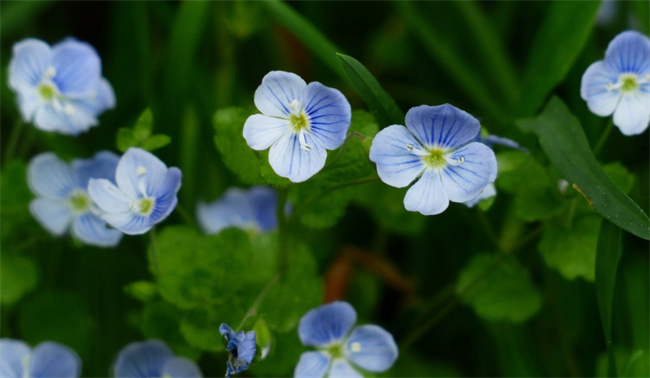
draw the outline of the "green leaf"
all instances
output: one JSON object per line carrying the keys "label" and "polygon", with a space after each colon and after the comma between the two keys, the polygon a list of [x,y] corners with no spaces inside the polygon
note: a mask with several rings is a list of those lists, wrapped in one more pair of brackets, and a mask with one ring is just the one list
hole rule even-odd
{"label": "green leaf", "polygon": [[354,191],[354,201],[365,208],[379,225],[389,231],[405,235],[417,235],[422,231],[426,218],[415,212],[410,212],[405,209],[403,201],[406,192],[406,188],[395,188],[387,185],[382,182],[377,182],[357,187]]}
{"label": "green leaf", "polygon": [[192,346],[205,351],[218,352],[224,350],[223,338],[218,331],[220,324],[224,322],[218,318],[220,316],[209,308],[200,308],[185,312],[181,319],[180,329],[186,341]]}
{"label": "green leaf", "polygon": [[588,215],[579,218],[569,226],[554,224],[550,225],[542,234],[538,249],[545,261],[547,266],[558,271],[567,279],[573,279],[580,277],[588,281],[594,281],[594,274],[599,222],[599,217]]}
{"label": "green leaf", "polygon": [[602,170],[613,183],[621,189],[624,193],[629,194],[633,188],[635,180],[635,176],[631,173],[619,162],[616,162],[608,164],[602,166]]}
{"label": "green leaf", "polygon": [[595,280],[596,292],[601,321],[607,345],[608,355],[609,359],[608,364],[608,375],[612,377],[616,377],[616,364],[612,342],[612,336],[611,321],[614,298],[617,269],[621,256],[621,229],[605,219],[602,219],[598,241],[595,268]]}
{"label": "green leaf", "polygon": [[567,1],[555,1],[547,3],[549,8],[532,44],[528,49],[530,53],[521,85],[522,93],[518,114],[525,115],[533,114],[550,92],[563,80],[584,46],[593,28],[600,2],[596,1],[585,2]]}
{"label": "green leaf", "polygon": [[272,17],[286,28],[328,66],[341,77],[345,79],[346,75],[337,58],[336,54],[339,49],[330,41],[315,27],[307,20],[285,3],[281,1],[268,1],[265,2]]}
{"label": "green leaf", "polygon": [[533,132],[538,136],[542,147],[551,161],[566,180],[577,185],[593,201],[593,208],[610,221],[625,230],[646,240],[650,239],[650,220],[640,207],[611,182],[600,168],[590,149],[586,138],[578,121],[559,98],[554,97],[549,102],[544,110],[537,118],[516,121],[518,125],[523,131]]}
{"label": "green leaf", "polygon": [[28,236],[34,238],[33,228],[28,225],[37,226],[29,210],[29,203],[33,196],[27,182],[26,167],[24,163],[17,161],[13,161],[3,167],[0,176],[0,193],[2,194],[0,198],[0,228],[3,242],[10,240],[20,239],[21,243],[25,241],[24,237]]}
{"label": "green leaf", "polygon": [[36,288],[39,280],[39,273],[38,268],[33,259],[25,256],[16,255],[9,253],[5,250],[2,255],[2,262],[0,265],[0,288],[3,288],[0,292],[0,304],[6,305],[10,305],[15,303],[19,300],[26,294]]}
{"label": "green leaf", "polygon": [[259,354],[259,358],[258,361],[264,360],[268,355],[273,343],[273,338],[268,326],[263,318],[259,318],[255,323],[252,329],[256,334],[256,339],[257,347],[256,354]]}
{"label": "green leaf", "polygon": [[246,120],[250,115],[257,111],[252,108],[238,108],[232,107],[218,110],[213,117],[213,123],[215,130],[215,143],[217,148],[220,153],[224,163],[241,181],[247,184],[262,184],[264,182],[260,176],[261,163],[257,153],[248,146],[243,136],[243,127]]}
{"label": "green leaf", "polygon": [[119,128],[117,134],[117,138],[116,143],[117,149],[121,152],[125,152],[131,147],[139,145],[135,138],[133,130],[128,128]]}
{"label": "green leaf", "polygon": [[403,124],[404,120],[404,115],[391,96],[381,87],[379,83],[366,67],[353,57],[342,54],[337,54],[343,63],[344,68],[353,85],[376,119],[383,128],[395,124]]}
{"label": "green leaf", "polygon": [[162,134],[157,134],[152,136],[146,140],[142,143],[141,148],[142,148],[148,151],[152,151],[159,148],[163,147],[167,145],[171,142],[171,138],[169,136]]}
{"label": "green leaf", "polygon": [[479,316],[491,320],[506,319],[515,322],[522,322],[536,314],[541,307],[542,302],[540,294],[531,281],[527,270],[513,257],[483,254],[474,257],[470,262],[461,272],[455,287],[455,292],[464,303],[472,307]]}
{"label": "green leaf", "polygon": [[140,116],[137,121],[133,128],[133,135],[136,140],[141,141],[147,140],[151,134],[153,129],[153,115],[150,109],[148,107]]}
{"label": "green leaf", "polygon": [[293,372],[301,354],[307,350],[301,343],[297,333],[297,332],[276,333],[274,334],[273,341],[268,356],[263,360],[250,365],[249,370],[254,376],[265,377],[285,377],[292,376]]}
{"label": "green leaf", "polygon": [[124,287],[124,291],[130,296],[140,301],[145,302],[153,300],[157,295],[157,290],[155,284],[149,281],[143,281],[139,281],[133,282],[129,284]]}

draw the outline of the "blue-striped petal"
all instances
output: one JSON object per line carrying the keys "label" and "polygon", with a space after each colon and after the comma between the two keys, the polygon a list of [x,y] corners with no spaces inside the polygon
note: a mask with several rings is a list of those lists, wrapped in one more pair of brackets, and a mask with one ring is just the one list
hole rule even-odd
{"label": "blue-striped petal", "polygon": [[620,97],[620,89],[608,89],[608,85],[613,85],[617,83],[618,79],[618,74],[610,68],[601,60],[590,65],[583,75],[581,82],[581,97],[586,101],[590,111],[597,115],[602,117],[611,115],[616,107]]}
{"label": "blue-striped petal", "polygon": [[22,341],[10,339],[0,339],[0,377],[7,378],[24,378],[24,367],[23,363],[25,359],[30,357],[31,351],[28,345]]}
{"label": "blue-striped petal", "polygon": [[91,212],[87,212],[87,213],[77,216],[72,225],[72,234],[78,239],[87,244],[103,247],[112,247],[118,245],[122,237],[122,233],[118,230],[113,228],[108,228],[106,222]]}
{"label": "blue-striped petal", "polygon": [[153,223],[158,223],[167,217],[174,209],[178,203],[177,194],[181,186],[182,172],[176,167],[170,167],[167,171],[163,180],[155,190],[153,194],[155,201],[155,205],[153,210],[150,215],[150,221]]}
{"label": "blue-striped petal", "polygon": [[88,193],[95,204],[101,209],[106,212],[110,212],[123,213],[130,212],[129,204],[132,199],[130,198],[116,186],[106,179],[90,179],[88,185]]}
{"label": "blue-striped petal", "polygon": [[650,93],[639,91],[622,95],[614,114],[613,121],[623,134],[628,136],[640,134],[646,130],[650,121]]}
{"label": "blue-striped petal", "polygon": [[300,320],[298,331],[299,336],[303,344],[307,346],[317,346],[324,347],[342,340],[356,321],[356,312],[350,304],[346,302],[333,302],[308,311]]}
{"label": "blue-striped petal", "polygon": [[316,137],[321,145],[327,149],[331,150],[340,147],[346,137],[351,120],[351,108],[345,96],[339,91],[335,89],[327,87],[318,82],[313,82],[308,85],[300,102],[304,105],[304,111],[308,116],[310,125],[309,129]]}
{"label": "blue-striped petal", "polygon": [[101,75],[101,61],[94,48],[86,43],[72,39],[68,39],[53,46],[52,51],[52,65],[55,70],[55,74],[52,80],[57,86],[62,95],[73,97],[80,97],[92,95],[98,86]]}
{"label": "blue-striped petal", "polygon": [[116,154],[108,151],[99,151],[91,159],[76,159],[71,162],[72,170],[72,177],[76,187],[87,191],[88,184],[91,178],[102,179],[106,179],[114,183],[115,183],[115,178],[116,170],[119,158]]}
{"label": "blue-striped petal", "polygon": [[166,362],[163,367],[163,377],[176,378],[199,378],[203,377],[202,373],[196,364],[190,360],[186,358],[180,357],[174,357]]}
{"label": "blue-striped petal", "polygon": [[351,366],[345,359],[339,358],[340,359],[335,359],[332,363],[329,373],[328,378],[363,378],[363,375]]}
{"label": "blue-striped petal", "polygon": [[426,169],[418,181],[408,190],[404,199],[404,203],[406,210],[410,211],[419,212],[424,215],[435,215],[443,212],[449,206],[449,199],[442,183],[439,170],[435,169]]}
{"label": "blue-striped petal", "polygon": [[130,148],[126,152],[120,159],[116,171],[116,182],[120,189],[130,198],[137,198],[143,196],[151,197],[165,179],[167,171],[167,166],[159,159],[154,155],[140,148]]}
{"label": "blue-striped petal", "polygon": [[414,136],[406,127],[397,125],[392,125],[380,131],[373,139],[369,156],[370,160],[377,164],[377,171],[379,176],[384,183],[396,187],[404,187],[410,184],[424,170],[425,166],[420,156],[414,154],[412,150],[417,150],[423,154],[425,153],[422,148],[419,142]]}
{"label": "blue-striped petal", "polygon": [[407,112],[405,121],[408,129],[428,148],[435,147],[455,148],[474,139],[480,131],[480,125],[478,120],[469,114],[449,104],[445,104],[437,106],[431,106],[423,105],[412,108]]}
{"label": "blue-striped petal", "polygon": [[463,202],[468,201],[474,198],[490,183],[496,179],[497,167],[496,159],[493,151],[488,147],[481,143],[473,142],[458,149],[448,155],[449,159],[456,162],[463,161],[458,165],[448,165],[441,169],[442,184],[450,201],[457,202]]}
{"label": "blue-striped petal", "polygon": [[246,191],[238,188],[231,188],[218,200],[210,204],[200,202],[197,206],[197,214],[200,225],[206,234],[218,233],[223,229],[229,227],[237,227],[241,228],[252,227],[256,227],[255,211],[252,207]]}
{"label": "blue-striped petal", "polygon": [[22,92],[29,91],[34,91],[43,78],[44,73],[49,67],[52,55],[50,46],[42,41],[35,39],[27,39],[17,43],[13,47],[13,55],[9,67],[9,73],[8,77],[9,85],[14,89]]}
{"label": "blue-striped petal", "polygon": [[650,39],[644,35],[635,31],[626,31],[617,35],[609,44],[606,52],[605,63],[613,70],[618,73],[634,73],[640,75],[644,75],[650,73]]}
{"label": "blue-striped petal", "polygon": [[28,91],[16,92],[16,97],[24,122],[31,122],[33,121],[38,110],[43,105],[43,101],[36,91],[30,90]]}
{"label": "blue-striped petal", "polygon": [[383,372],[390,368],[396,360],[398,356],[398,348],[392,335],[381,327],[374,325],[363,325],[355,328],[346,341],[344,353],[347,358],[356,365],[366,370],[373,372]]}
{"label": "blue-striped petal", "polygon": [[[276,212],[277,200],[277,193],[272,188],[261,186],[255,186],[250,189],[248,193],[249,199],[255,215],[255,220],[261,231],[267,231],[277,227],[277,216]],[[285,207],[285,213],[289,212]]]}
{"label": "blue-striped petal", "polygon": [[80,376],[81,372],[81,361],[76,353],[71,349],[58,343],[52,342],[43,342],[35,347],[29,363],[29,372],[28,376],[32,378],[75,378]]}
{"label": "blue-striped petal", "polygon": [[281,137],[276,143],[271,146],[269,153],[269,162],[275,173],[296,183],[305,181],[317,173],[324,167],[327,156],[326,149],[319,145],[315,138],[308,133],[304,133],[306,144],[310,146],[310,150],[302,150],[297,133],[288,133]]}
{"label": "blue-striped petal", "polygon": [[272,71],[263,77],[262,83],[257,89],[255,93],[254,100],[256,107],[264,114],[268,116],[281,117],[287,118],[291,114],[290,105],[293,100],[301,101],[300,100],[307,85],[304,80],[297,75],[292,73],[281,71]]}
{"label": "blue-striped petal", "polygon": [[283,118],[279,118],[258,114],[249,116],[244,124],[243,135],[249,147],[255,150],[264,150],[268,148],[281,138],[284,135],[291,132],[291,128],[288,119]]}
{"label": "blue-striped petal", "polygon": [[172,351],[162,342],[158,340],[149,340],[147,341],[130,343],[120,351],[114,366],[114,372],[115,378],[140,378],[163,377],[163,368],[166,362],[174,357]]}
{"label": "blue-striped petal", "polygon": [[73,220],[74,216],[65,200],[46,198],[36,198],[30,202],[30,211],[37,221],[52,234],[56,236],[61,236],[66,232]]}
{"label": "blue-striped petal", "polygon": [[486,199],[488,199],[496,196],[497,192],[494,184],[490,183],[474,198],[468,201],[463,202],[467,207],[471,208],[478,204],[480,202]]}
{"label": "blue-striped petal", "polygon": [[35,194],[49,198],[64,199],[71,193],[74,188],[74,183],[70,166],[61,160],[53,153],[42,153],[33,158],[29,164],[27,173],[28,183],[31,189]]}
{"label": "blue-striped petal", "polygon": [[137,235],[146,233],[155,225],[150,221],[149,217],[130,212],[120,212],[118,213],[105,213],[101,215],[101,219],[105,220],[108,224],[126,234],[131,235]]}
{"label": "blue-striped petal", "polygon": [[330,357],[327,353],[311,351],[313,352],[304,352],[300,357],[299,361],[294,370],[294,378],[321,378],[325,376],[328,371],[330,363]]}

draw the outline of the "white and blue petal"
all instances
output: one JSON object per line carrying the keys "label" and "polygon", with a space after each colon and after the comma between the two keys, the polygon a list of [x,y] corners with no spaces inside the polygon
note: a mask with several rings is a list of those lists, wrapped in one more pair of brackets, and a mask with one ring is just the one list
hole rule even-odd
{"label": "white and blue petal", "polygon": [[168,360],[164,365],[162,371],[162,377],[177,378],[199,378],[203,377],[202,373],[196,364],[192,361],[186,358],[182,357],[175,357]]}
{"label": "white and blue petal", "polygon": [[417,182],[408,190],[404,199],[405,210],[419,212],[424,215],[435,215],[443,212],[449,206],[449,198],[443,185],[439,170],[430,168],[425,170],[423,174]]}
{"label": "white and blue petal", "polygon": [[99,151],[91,159],[76,159],[71,162],[72,170],[72,177],[76,187],[86,190],[89,182],[91,178],[102,179],[106,179],[115,183],[115,178],[116,170],[119,158],[116,154],[108,151]]}
{"label": "white and blue petal", "polygon": [[120,351],[114,366],[114,376],[117,378],[139,378],[162,377],[163,369],[166,362],[174,357],[172,351],[162,342],[158,340],[147,340],[149,341],[130,343]]}
{"label": "white and blue petal", "polygon": [[105,110],[114,108],[116,103],[115,94],[112,86],[108,80],[102,77],[96,89],[96,94],[92,98],[87,101],[88,106],[97,114],[104,112]]}
{"label": "white and blue petal", "polygon": [[628,136],[640,134],[646,130],[650,121],[650,93],[639,91],[622,95],[614,113],[613,122],[620,130],[624,135]]}
{"label": "white and blue petal", "polygon": [[21,92],[16,92],[17,100],[21,113],[25,122],[32,122],[34,119],[37,111],[43,104],[42,100],[36,91],[31,90],[27,91]]}
{"label": "white and blue petal", "polygon": [[131,235],[139,235],[148,232],[154,225],[147,216],[140,215],[132,212],[121,212],[117,213],[105,213],[101,215],[101,219],[106,221],[108,224],[126,234]]}
{"label": "white and blue petal", "polygon": [[52,52],[49,45],[37,39],[27,39],[17,43],[13,47],[13,56],[9,66],[9,84],[12,88],[21,92],[34,91],[42,79],[45,72],[49,67],[52,55]]}
{"label": "white and blue petal", "polygon": [[309,130],[315,135],[318,140],[320,145],[330,150],[340,147],[346,137],[351,120],[351,108],[345,96],[339,91],[335,89],[327,87],[318,82],[311,82],[306,88],[303,96],[301,102],[304,106],[304,110],[308,117],[310,126]]}
{"label": "white and blue petal", "polygon": [[7,378],[24,378],[24,361],[30,358],[31,351],[28,345],[22,341],[10,339],[0,339],[0,377]]}
{"label": "white and blue petal", "polygon": [[209,204],[200,201],[197,207],[197,214],[200,226],[208,234],[219,233],[222,229],[229,227],[237,227],[241,228],[252,227],[256,227],[255,211],[252,207],[246,191],[238,188],[232,188],[227,190],[223,197],[213,203]]}
{"label": "white and blue petal", "polygon": [[329,354],[313,351],[311,352],[304,352],[300,357],[299,361],[294,370],[294,378],[323,378],[328,372],[331,358]]}
{"label": "white and blue petal", "polygon": [[599,116],[608,116],[612,114],[618,103],[621,94],[619,88],[610,88],[610,86],[615,84],[618,80],[618,73],[608,66],[601,60],[590,65],[583,75],[581,82],[581,97],[586,101],[590,111]]}
{"label": "white and blue petal", "polygon": [[304,345],[324,347],[341,341],[345,336],[356,321],[356,312],[352,306],[346,302],[333,302],[308,311],[301,319],[299,325],[298,332],[300,339]]}
{"label": "white and blue petal", "polygon": [[129,148],[123,156],[121,157],[116,170],[116,182],[118,186],[128,197],[135,198],[142,196],[152,196],[165,180],[167,175],[167,166],[159,159],[154,155],[140,148]]}
{"label": "white and blue petal", "polygon": [[53,153],[42,153],[33,158],[29,164],[27,173],[28,183],[32,191],[36,194],[48,198],[65,199],[71,193],[74,188],[74,184],[70,167],[68,164],[62,161]]}
{"label": "white and blue petal", "polygon": [[43,342],[35,347],[29,362],[29,372],[28,376],[35,378],[59,378],[63,377],[70,378],[75,378],[80,376],[81,372],[81,361],[77,354],[71,349],[58,343],[52,342]]}
{"label": "white and blue petal", "polygon": [[56,236],[61,236],[66,232],[74,218],[74,216],[66,200],[39,197],[31,201],[29,207],[32,214],[40,224],[52,234]]}
{"label": "white and blue petal", "polygon": [[292,73],[281,71],[272,71],[263,77],[262,83],[257,89],[254,96],[254,101],[256,106],[264,115],[276,117],[288,117],[291,113],[290,104],[295,100],[299,102],[307,85],[304,80],[297,75]]}
{"label": "white and blue petal", "polygon": [[626,31],[617,35],[609,44],[606,53],[605,62],[609,68],[618,73],[633,73],[639,75],[644,75],[650,73],[650,39],[644,35],[635,31]]}
{"label": "white and blue petal", "polygon": [[[250,189],[248,193],[249,200],[255,214],[255,219],[261,231],[267,231],[277,227],[277,216],[276,212],[277,200],[277,194],[272,188],[261,186],[255,186]],[[285,208],[285,213],[289,211]]]}
{"label": "white and blue petal", "polygon": [[490,183],[474,198],[468,201],[463,202],[467,207],[471,208],[478,204],[478,203],[482,201],[496,196],[497,192],[494,184]]}
{"label": "white and blue petal", "polygon": [[76,217],[72,226],[72,234],[78,239],[87,244],[103,247],[112,247],[118,245],[121,239],[122,234],[118,229],[108,228],[106,222],[102,220],[96,215],[91,212],[87,212]]}
{"label": "white and blue petal", "polygon": [[305,132],[304,135],[306,144],[310,146],[309,150],[302,149],[299,139],[299,135],[295,133],[289,133],[282,136],[276,143],[271,146],[269,153],[269,162],[274,171],[280,176],[288,179],[296,183],[305,181],[317,173],[324,167],[327,156],[326,149],[319,145],[318,141],[310,134]]}
{"label": "white and blue petal", "polygon": [[344,359],[338,358],[333,361],[329,372],[328,377],[333,378],[363,378],[363,375],[355,369]]}
{"label": "white and blue petal", "polygon": [[181,185],[182,174],[180,169],[171,166],[167,171],[163,180],[153,192],[153,198],[155,198],[154,208],[149,217],[151,223],[154,224],[159,222],[166,218],[174,209],[178,203],[177,194]]}
{"label": "white and blue petal", "polygon": [[124,213],[130,212],[130,205],[131,199],[114,184],[106,179],[90,179],[88,185],[88,192],[91,198],[96,205],[105,212]]}
{"label": "white and blue petal", "polygon": [[249,147],[255,150],[265,150],[271,146],[283,136],[291,132],[291,127],[288,119],[282,118],[278,118],[260,114],[256,114],[248,117],[244,125],[243,131],[243,135]]}
{"label": "white and blue petal", "polygon": [[422,154],[426,153],[422,150],[420,143],[410,131],[406,127],[397,125],[392,125],[380,131],[373,139],[369,156],[370,160],[376,163],[379,176],[384,183],[396,187],[404,187],[410,184],[425,169],[425,165],[419,155],[413,153],[413,150],[417,150]]}
{"label": "white and blue petal", "polygon": [[390,368],[396,360],[398,356],[398,348],[392,335],[381,327],[374,325],[364,325],[355,328],[345,342],[344,355],[352,362],[356,365],[366,370],[373,372],[383,372]]}
{"label": "white and blue petal", "polygon": [[55,74],[52,80],[56,85],[62,95],[72,97],[82,97],[90,95],[97,89],[101,76],[101,62],[99,57],[93,47],[86,43],[72,39],[68,39],[53,46],[52,51],[52,66],[55,70]]}
{"label": "white and blue petal", "polygon": [[478,120],[466,112],[455,107],[449,104],[445,104],[437,106],[431,106],[423,105],[412,108],[407,112],[405,122],[407,127],[420,141],[425,146],[429,148],[433,147],[454,148],[462,145],[474,139],[480,131],[480,124]]}
{"label": "white and blue petal", "polygon": [[474,198],[490,183],[496,179],[497,169],[496,158],[493,151],[488,147],[481,143],[473,142],[458,149],[449,154],[448,158],[452,161],[461,163],[457,165],[448,165],[441,169],[442,184],[450,201],[457,202],[463,202],[468,201]]}

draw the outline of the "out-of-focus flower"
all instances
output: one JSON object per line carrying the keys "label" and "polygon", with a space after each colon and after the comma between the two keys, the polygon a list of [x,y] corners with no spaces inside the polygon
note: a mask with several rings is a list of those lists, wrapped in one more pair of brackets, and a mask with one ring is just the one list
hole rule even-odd
{"label": "out-of-focus flower", "polygon": [[256,349],[256,333],[252,331],[245,332],[241,331],[237,333],[225,323],[222,323],[219,328],[219,332],[224,336],[226,343],[226,350],[230,352],[230,357],[227,363],[226,377],[239,373],[247,369],[255,357]]}
{"label": "out-of-focus flower", "polygon": [[173,353],[162,341],[156,340],[146,340],[148,341],[130,343],[120,351],[113,367],[114,375],[115,378],[197,378],[203,377],[202,373],[195,363],[184,357],[176,357]]}
{"label": "out-of-focus flower", "polygon": [[25,343],[21,341],[10,339],[0,339],[0,377],[5,378],[75,378],[80,376],[81,372],[81,361],[76,353],[71,349],[65,346],[55,342],[42,342],[32,349]]}
{"label": "out-of-focus flower", "polygon": [[244,126],[243,135],[250,147],[255,150],[264,150],[269,148],[269,162],[274,171],[280,176],[288,178],[293,182],[301,182],[307,180],[322,169],[328,156],[326,150],[336,149],[344,142],[351,120],[351,110],[348,101],[338,90],[327,87],[318,82],[307,83],[296,74],[280,71],[272,71],[265,76],[260,87],[256,90],[254,99],[256,106],[262,113],[250,116]]}
{"label": "out-of-focus flower", "polygon": [[51,47],[45,42],[35,39],[27,39],[15,44],[9,68],[9,84],[16,94],[21,112],[26,122],[32,122],[40,129],[72,135],[77,135],[98,124],[97,118],[102,112],[115,106],[115,97],[111,85],[101,74],[101,60],[93,47],[88,44],[69,38]]}

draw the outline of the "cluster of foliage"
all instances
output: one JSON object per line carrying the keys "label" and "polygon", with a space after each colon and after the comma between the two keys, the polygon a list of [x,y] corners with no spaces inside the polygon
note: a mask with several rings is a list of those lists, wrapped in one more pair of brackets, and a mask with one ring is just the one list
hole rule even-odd
{"label": "cluster of foliage", "polygon": [[[57,342],[75,351],[83,362],[83,375],[103,377],[128,365],[128,350],[157,348],[165,359],[199,367],[205,376],[220,376],[243,371],[254,376],[300,375],[299,362],[314,348],[348,356],[328,341],[351,347],[363,326],[352,328],[354,322],[379,324],[393,335],[400,350],[396,363],[373,370],[388,376],[579,376],[650,375],[648,240],[650,236],[647,120],[650,55],[635,82],[616,70],[606,46],[624,30],[634,29],[641,40],[649,35],[648,2],[476,2],[387,3],[368,3],[189,2],[119,2],[96,4],[7,3],[0,17],[3,56],[0,69],[3,135],[0,215],[2,252],[0,277],[1,335],[34,346],[33,355]],[[497,165],[495,195],[470,207],[455,202],[442,211],[408,211],[406,182],[386,185],[376,147],[395,125],[409,125],[407,108],[448,103],[480,119],[483,141],[500,141],[492,146]],[[347,137],[340,148],[328,150],[324,168],[299,177],[281,173],[267,149],[254,147],[244,127],[256,111],[253,92],[268,71],[284,70],[337,89],[349,100],[352,111]],[[137,225],[102,216],[115,229],[134,236],[113,235],[109,242],[92,243],[73,223],[70,237],[52,237],[67,231],[30,205],[48,193],[34,172],[32,158],[44,152],[58,165],[92,156],[103,149],[125,153],[103,155],[117,171],[129,168],[135,176],[131,189],[107,177],[88,194],[106,214],[132,206],[134,200],[110,202],[99,191],[144,192],[137,178],[154,171],[142,170],[145,160],[182,182],[181,189],[169,183],[160,197],[173,197],[158,217],[140,195],[135,205],[147,221]],[[44,118],[26,117],[20,83],[11,82],[10,46],[31,36],[53,44],[70,35],[90,43],[103,59],[97,83],[89,92],[115,93],[87,106],[86,118],[59,131]],[[308,336],[332,316],[314,315],[315,308],[335,300],[334,307],[353,321],[331,341]],[[253,197],[260,186],[273,188],[273,225],[254,212],[259,203]],[[612,75],[608,93],[623,96],[601,101],[584,86]],[[641,93],[639,111],[625,105],[634,89]],[[238,214],[227,221],[210,223],[216,213]],[[27,354],[28,345],[11,341]],[[129,344],[142,339],[163,340]]]}

